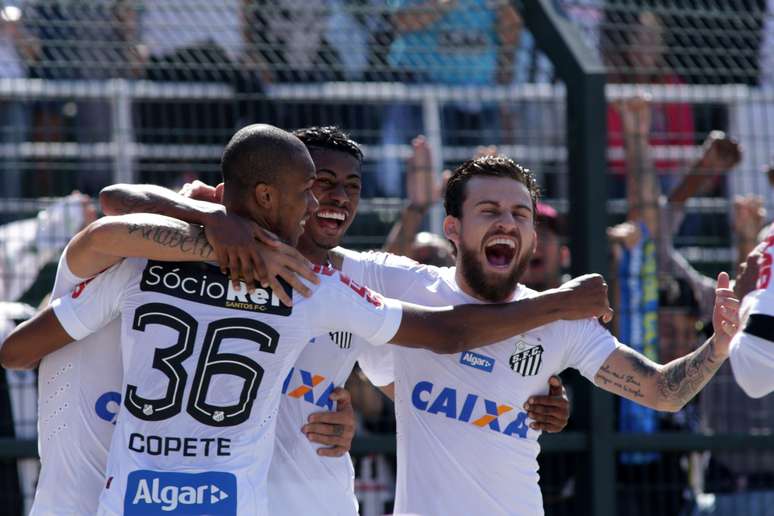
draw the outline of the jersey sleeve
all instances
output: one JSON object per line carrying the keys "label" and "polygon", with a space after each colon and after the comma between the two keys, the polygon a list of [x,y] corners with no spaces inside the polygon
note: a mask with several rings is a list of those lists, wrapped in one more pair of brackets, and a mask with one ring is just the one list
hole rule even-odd
{"label": "jersey sleeve", "polygon": [[49,304],[58,298],[69,293],[79,284],[89,279],[90,278],[83,278],[76,275],[69,269],[66,258],[67,248],[62,253],[58,263],[55,280],[50,299]]}
{"label": "jersey sleeve", "polygon": [[307,303],[307,321],[314,335],[319,335],[329,331],[348,331],[375,345],[379,345],[389,342],[397,332],[402,318],[402,307],[401,302],[381,296],[341,273],[330,268],[318,268],[320,283]]}
{"label": "jersey sleeve", "polygon": [[68,334],[75,340],[79,340],[100,329],[120,314],[120,305],[127,287],[132,279],[136,277],[141,269],[137,259],[126,259],[94,277],[79,284],[73,288],[69,294],[63,295],[52,302],[51,305],[58,320]]}
{"label": "jersey sleeve", "polygon": [[439,268],[421,264],[409,258],[388,253],[372,251],[366,252],[356,252],[347,250],[342,252],[344,258],[342,266],[342,272],[362,284],[390,298],[400,299],[418,282],[426,284],[435,280],[439,274]]}
{"label": "jersey sleeve", "polygon": [[579,321],[565,322],[567,329],[565,341],[566,346],[564,367],[571,367],[576,369],[585,377],[593,383],[596,374],[610,355],[622,345],[616,338],[595,319]]}
{"label": "jersey sleeve", "polygon": [[361,369],[372,384],[378,387],[384,387],[394,382],[394,355],[395,347],[391,346],[375,346],[367,349],[362,353],[358,359],[358,363]]}
{"label": "jersey sleeve", "polygon": [[730,361],[735,380],[748,396],[755,398],[761,398],[774,390],[774,343],[739,331],[733,339],[730,346]]}

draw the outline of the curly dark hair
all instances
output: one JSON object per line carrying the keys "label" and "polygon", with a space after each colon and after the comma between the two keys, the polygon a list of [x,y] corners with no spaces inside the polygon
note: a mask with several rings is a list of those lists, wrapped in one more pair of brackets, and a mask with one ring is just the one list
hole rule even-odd
{"label": "curly dark hair", "polygon": [[462,218],[462,206],[466,197],[466,186],[470,179],[476,176],[505,177],[510,178],[523,184],[527,187],[531,197],[533,214],[537,213],[537,204],[540,193],[537,180],[530,170],[523,167],[507,157],[501,155],[497,156],[486,156],[464,162],[457,167],[448,181],[445,194],[444,205],[446,214],[458,218]]}
{"label": "curly dark hair", "polygon": [[292,134],[299,138],[308,148],[312,147],[343,152],[352,156],[361,164],[363,159],[363,154],[357,142],[350,138],[349,135],[336,126],[313,126],[295,130]]}

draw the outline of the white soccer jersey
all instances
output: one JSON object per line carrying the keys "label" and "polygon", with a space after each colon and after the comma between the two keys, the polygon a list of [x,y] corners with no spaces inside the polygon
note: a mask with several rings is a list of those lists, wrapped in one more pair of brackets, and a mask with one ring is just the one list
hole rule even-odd
{"label": "white soccer jersey", "polygon": [[168,263],[129,258],[88,283],[76,297],[66,296],[52,303],[58,318],[72,338],[81,338],[121,315],[121,347],[123,362],[123,405],[113,438],[108,459],[106,487],[101,496],[99,514],[163,514],[167,513],[227,515],[266,513],[267,488],[266,477],[274,446],[274,429],[283,383],[300,351],[312,337],[334,329],[357,333],[372,343],[384,343],[393,337],[401,320],[401,305],[376,295],[328,269],[322,269],[312,298],[295,297],[293,309],[283,306],[270,290],[236,291],[216,266],[199,263]]}
{"label": "white soccer jersey", "polygon": [[774,299],[774,281],[772,281],[772,265],[774,261],[774,229],[772,229],[766,239],[761,245],[763,255],[755,290],[744,297],[740,311],[742,318],[742,329],[733,338],[730,349],[730,359],[735,379],[740,386],[749,396],[758,398],[774,391],[774,340],[762,336],[774,334]]}
{"label": "white soccer jersey", "polygon": [[[43,358],[40,363],[38,381],[38,443],[41,465],[31,516],[50,516],[95,514],[100,493],[105,485],[105,470],[108,451],[120,403],[122,367],[119,344],[120,324],[117,319],[100,330],[56,351]],[[59,264],[51,298],[82,292],[85,279],[75,276],[68,267],[63,254]]]}
{"label": "white soccer jersey", "polygon": [[300,430],[307,421],[310,414],[326,410],[335,411],[335,403],[328,398],[334,387],[343,386],[350,374],[359,355],[365,348],[374,348],[360,338],[347,331],[340,330],[326,333],[313,339],[304,349],[283,383],[282,396],[277,419],[277,434],[274,454],[269,472],[269,514],[273,516],[315,514],[342,516],[358,514],[358,505],[354,493],[354,470],[349,454],[336,458],[318,456],[316,451],[321,445],[310,442]]}
{"label": "white soccer jersey", "polygon": [[[367,374],[377,372],[375,382],[384,384],[394,376],[397,429],[397,486],[395,512],[437,516],[453,514],[484,514],[535,515],[543,512],[538,473],[539,432],[528,428],[529,420],[523,406],[530,395],[546,394],[549,377],[569,367],[575,368],[592,381],[599,368],[620,343],[595,320],[573,322],[560,321],[498,343],[455,355],[441,355],[409,348],[390,348],[380,367],[372,362],[376,351],[361,357],[361,366]],[[437,306],[480,302],[461,291],[454,278],[455,269],[427,267],[382,253],[367,253],[357,257],[348,256],[342,269],[357,280],[384,290],[406,302]],[[530,296],[534,292],[519,285],[514,299]]]}

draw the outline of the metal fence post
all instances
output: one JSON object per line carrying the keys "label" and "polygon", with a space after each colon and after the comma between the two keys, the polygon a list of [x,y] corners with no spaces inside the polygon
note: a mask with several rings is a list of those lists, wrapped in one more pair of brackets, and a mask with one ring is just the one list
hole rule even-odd
{"label": "metal fence post", "polygon": [[[422,112],[425,135],[431,151],[432,169],[434,174],[439,178],[443,167],[443,149],[441,127],[441,106],[437,98],[431,94],[427,94],[423,96],[422,105],[423,112]],[[435,204],[430,211],[430,225],[431,231],[437,234],[443,235],[442,223],[444,216],[442,206]]]}
{"label": "metal fence post", "polygon": [[134,139],[131,108],[132,108],[132,98],[128,81],[124,79],[113,79],[112,84],[111,106],[112,124],[113,168],[113,183],[134,183],[136,179],[134,165]]}
{"label": "metal fence post", "polygon": [[[568,148],[568,169],[570,184],[570,240],[573,274],[607,271],[606,203],[601,201],[607,197],[604,176],[606,168],[606,128],[605,69],[599,58],[584,42],[579,31],[556,8],[555,2],[548,0],[516,2],[539,47],[548,55],[566,86],[566,144]],[[602,516],[615,514],[615,450],[612,444],[613,429],[613,405],[611,396],[598,389],[591,388],[591,415],[589,429],[591,489],[591,514]]]}

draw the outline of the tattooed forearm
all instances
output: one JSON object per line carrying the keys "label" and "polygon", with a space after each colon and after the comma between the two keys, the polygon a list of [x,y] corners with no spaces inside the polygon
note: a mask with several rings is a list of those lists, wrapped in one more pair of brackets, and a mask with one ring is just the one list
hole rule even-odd
{"label": "tattooed forearm", "polygon": [[146,213],[161,214],[163,211],[156,200],[151,199],[146,196],[133,193],[120,194],[116,193],[110,207],[118,214]]}
{"label": "tattooed forearm", "polygon": [[193,233],[185,231],[179,228],[154,225],[134,224],[130,224],[127,229],[129,235],[138,235],[145,240],[152,241],[162,246],[178,249],[184,253],[198,256],[205,259],[210,258],[214,252],[205,235],[204,228],[198,226]]}
{"label": "tattooed forearm", "polygon": [[684,406],[688,402],[702,389],[720,367],[723,361],[714,357],[714,339],[710,338],[706,343],[694,352],[663,366],[662,372],[657,381],[658,391],[659,396],[667,403],[673,403],[680,407]]}
{"label": "tattooed forearm", "polygon": [[631,398],[644,398],[640,382],[634,375],[625,373],[619,373],[613,370],[609,365],[606,364],[598,371],[595,379],[600,386],[609,388],[614,386],[619,390],[621,394],[626,395]]}

